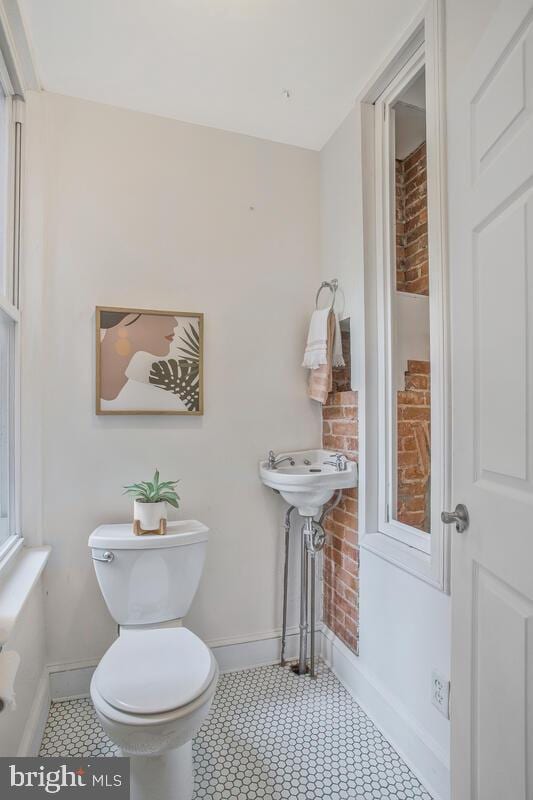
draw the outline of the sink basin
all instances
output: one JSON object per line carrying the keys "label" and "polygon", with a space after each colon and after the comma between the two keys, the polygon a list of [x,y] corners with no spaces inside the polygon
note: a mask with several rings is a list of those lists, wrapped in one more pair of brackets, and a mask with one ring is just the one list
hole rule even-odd
{"label": "sink basin", "polygon": [[357,486],[357,463],[348,460],[346,470],[338,471],[335,466],[323,462],[335,459],[336,452],[318,449],[313,450],[294,451],[276,454],[277,460],[292,455],[294,466],[287,461],[276,468],[269,468],[267,459],[259,463],[260,478],[265,485],[279,492],[290,505],[294,505],[302,516],[314,516],[320,512],[322,506],[331,499],[336,490]]}

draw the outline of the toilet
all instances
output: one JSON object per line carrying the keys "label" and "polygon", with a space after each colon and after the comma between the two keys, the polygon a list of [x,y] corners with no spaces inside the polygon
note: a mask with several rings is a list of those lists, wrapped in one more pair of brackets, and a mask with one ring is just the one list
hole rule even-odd
{"label": "toilet", "polygon": [[130,760],[130,800],[191,800],[193,788],[192,740],[209,713],[219,674],[217,663],[210,649],[193,633],[182,625],[182,619],[188,612],[202,573],[208,541],[208,528],[197,520],[169,523],[167,535],[134,535],[131,524],[100,525],[89,537],[89,544],[98,582],[109,611],[119,625],[119,636],[103,656],[92,678],[90,692],[97,715],[108,736]]}

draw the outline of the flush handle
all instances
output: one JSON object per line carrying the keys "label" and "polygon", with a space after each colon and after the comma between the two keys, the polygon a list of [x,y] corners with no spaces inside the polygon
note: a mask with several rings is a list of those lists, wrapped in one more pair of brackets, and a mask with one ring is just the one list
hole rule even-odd
{"label": "flush handle", "polygon": [[92,555],[93,560],[106,563],[111,563],[114,559],[114,553],[111,551],[107,551],[107,550],[103,552],[101,556]]}
{"label": "flush handle", "polygon": [[469,526],[469,516],[467,508],[464,504],[458,504],[453,512],[442,511],[441,515],[441,519],[444,524],[451,524],[455,523],[456,529],[459,533],[466,531]]}

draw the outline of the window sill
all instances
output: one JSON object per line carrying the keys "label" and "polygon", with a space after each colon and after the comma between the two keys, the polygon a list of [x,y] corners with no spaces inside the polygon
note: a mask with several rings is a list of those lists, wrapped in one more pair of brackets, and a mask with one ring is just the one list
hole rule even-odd
{"label": "window sill", "polygon": [[16,544],[17,549],[16,554],[10,549],[0,575],[0,648],[7,642],[31,592],[38,580],[46,564],[51,550],[49,546],[27,548],[22,546],[23,540],[19,539],[20,544]]}
{"label": "window sill", "polygon": [[392,537],[379,532],[367,532],[361,537],[360,544],[361,549],[367,550],[442,591],[446,591],[443,579],[441,565],[434,563],[435,559],[430,555]]}

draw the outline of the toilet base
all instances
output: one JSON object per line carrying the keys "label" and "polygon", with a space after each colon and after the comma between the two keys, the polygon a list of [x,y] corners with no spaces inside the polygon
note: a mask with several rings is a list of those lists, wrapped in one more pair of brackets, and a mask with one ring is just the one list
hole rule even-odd
{"label": "toilet base", "polygon": [[180,747],[157,756],[130,756],[130,800],[191,800],[194,787],[192,752],[192,740]]}

